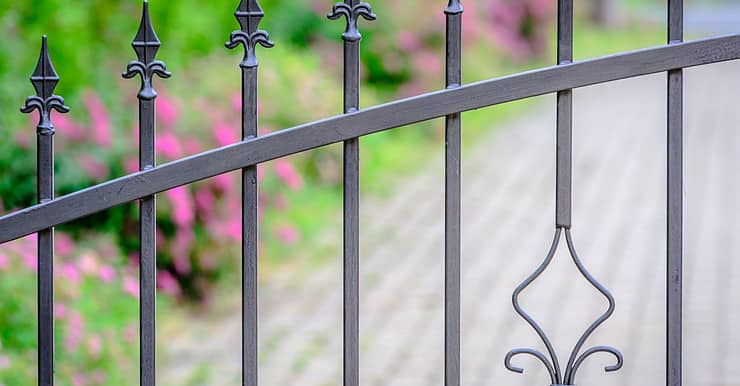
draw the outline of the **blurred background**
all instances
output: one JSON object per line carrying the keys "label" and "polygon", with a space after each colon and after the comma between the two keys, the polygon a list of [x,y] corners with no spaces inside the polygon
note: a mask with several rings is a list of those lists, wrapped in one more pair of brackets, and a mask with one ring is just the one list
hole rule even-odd
{"label": "blurred background", "polygon": [[[593,343],[614,345],[625,354],[625,367],[617,373],[602,374],[609,358],[594,357],[582,367],[578,384],[655,385],[664,378],[665,218],[665,74],[659,74],[575,91],[574,237],[585,264],[617,297],[617,313],[594,334]],[[57,194],[62,195],[130,173],[138,168],[136,96],[139,82],[120,78],[126,64],[136,56],[130,46],[140,19],[139,1],[107,0],[0,2],[0,131],[0,207],[5,214],[35,203],[35,122],[17,111],[33,90],[28,80],[37,60],[41,34],[48,34],[51,55],[61,80],[56,91],[73,110],[67,115],[55,115]],[[510,307],[510,292],[539,264],[552,239],[554,210],[554,97],[544,96],[463,114],[463,384],[470,385],[547,383],[546,374],[534,360],[520,359],[525,375],[505,371],[504,354],[513,347],[540,347],[537,337]],[[442,384],[443,290],[443,123],[437,120],[362,138],[361,382],[364,386]],[[260,384],[335,385],[341,383],[341,146],[330,146],[260,165]],[[686,223],[685,376],[689,385],[739,385],[737,299],[740,292],[740,199],[740,139],[735,92],[740,87],[740,64],[728,63],[686,70]],[[158,195],[158,378],[161,385],[238,385],[240,378],[240,210],[238,174],[231,173]],[[56,235],[56,381],[61,386],[130,385],[138,380],[138,210],[130,203],[60,227]],[[236,25],[234,0],[151,1],[151,15],[162,45],[157,57],[166,62],[174,78],[156,81],[158,117],[157,154],[162,163],[240,140],[240,51],[222,47]],[[262,0],[266,16],[261,24],[277,46],[260,50],[260,133],[264,134],[341,113],[341,36],[345,23],[326,20],[332,0]],[[446,1],[374,1],[377,22],[362,22],[362,106],[369,106],[444,87],[444,8]],[[466,83],[554,64],[556,0],[466,0],[465,5],[463,75]],[[36,368],[36,239],[29,237],[0,246],[0,386],[34,385]],[[575,56],[580,59],[665,44],[665,1],[631,0],[576,1]],[[602,298],[579,277],[566,253],[559,253],[551,269],[522,298],[553,339],[564,359],[580,334],[604,307]],[[732,1],[686,0],[687,39],[740,32],[740,5]]]}

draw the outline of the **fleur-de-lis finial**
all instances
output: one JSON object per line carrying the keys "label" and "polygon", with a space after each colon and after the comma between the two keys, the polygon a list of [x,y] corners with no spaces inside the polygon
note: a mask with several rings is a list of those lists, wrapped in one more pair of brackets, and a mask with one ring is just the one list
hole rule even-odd
{"label": "fleur-de-lis finial", "polygon": [[445,14],[451,15],[463,13],[464,10],[462,4],[461,6],[460,0],[449,0],[448,5],[445,10]]}
{"label": "fleur-de-lis finial", "polygon": [[373,12],[371,7],[368,3],[355,0],[347,0],[347,1],[335,3],[333,7],[332,12],[327,15],[329,19],[335,20],[345,15],[347,24],[345,32],[342,35],[343,40],[348,41],[357,41],[361,40],[362,36],[359,31],[358,26],[358,20],[361,17],[367,20],[375,20],[376,16]]}
{"label": "fleur-de-lis finial", "polygon": [[41,50],[37,65],[30,79],[37,95],[28,97],[25,102],[25,106],[20,109],[24,113],[30,113],[36,109],[39,111],[39,122],[37,128],[38,135],[54,135],[54,128],[51,121],[51,111],[55,110],[62,113],[68,113],[69,107],[65,106],[63,98],[54,94],[54,91],[60,79],[55,70],[49,55],[47,43],[47,36],[43,35]]}
{"label": "fleur-de-lis finial", "polygon": [[138,74],[141,75],[142,83],[138,97],[145,100],[150,100],[156,98],[157,94],[152,85],[152,80],[155,73],[163,78],[169,78],[172,74],[167,71],[165,63],[154,59],[161,44],[153,28],[150,17],[148,1],[144,0],[143,11],[139,29],[132,43],[132,46],[137,55],[138,59],[129,63],[123,77],[128,78],[132,78]]}
{"label": "fleur-de-lis finial", "polygon": [[231,32],[230,40],[225,44],[227,48],[232,49],[236,48],[239,44],[243,44],[245,48],[245,54],[240,66],[244,68],[250,68],[257,67],[258,63],[255,51],[258,44],[270,49],[275,44],[269,39],[269,35],[266,31],[258,29],[260,22],[265,15],[257,0],[241,0],[236,10],[235,15],[242,29]]}

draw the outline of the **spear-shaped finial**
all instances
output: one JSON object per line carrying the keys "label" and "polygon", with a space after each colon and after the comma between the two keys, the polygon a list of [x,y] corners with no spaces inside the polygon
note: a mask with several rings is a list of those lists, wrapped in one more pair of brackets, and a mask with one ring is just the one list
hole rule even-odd
{"label": "spear-shaped finial", "polygon": [[375,20],[376,16],[373,12],[371,7],[368,3],[357,0],[347,0],[345,1],[335,3],[333,7],[332,12],[327,15],[329,19],[336,20],[342,16],[346,16],[346,29],[342,36],[343,40],[348,41],[359,41],[362,37],[358,28],[358,20],[361,17],[367,20]]}
{"label": "spear-shaped finial", "polygon": [[230,41],[225,44],[227,48],[232,49],[236,48],[239,44],[243,44],[245,48],[245,54],[242,62],[240,65],[244,68],[250,68],[257,67],[258,63],[255,51],[258,44],[269,49],[275,45],[269,38],[269,34],[265,31],[259,29],[259,25],[265,14],[259,4],[258,0],[241,0],[236,10],[235,15],[242,29],[231,32]]}
{"label": "spear-shaped finial", "polygon": [[52,109],[62,113],[67,113],[70,108],[64,105],[64,100],[61,96],[54,95],[54,91],[60,79],[55,70],[49,55],[46,34],[42,38],[42,44],[39,59],[36,67],[30,79],[37,95],[28,97],[25,102],[25,106],[20,109],[24,113],[31,113],[33,110],[38,109],[40,117],[37,129],[39,135],[54,135],[54,128],[51,121],[51,111]]}
{"label": "spear-shaped finial", "polygon": [[132,46],[137,55],[138,60],[130,62],[127,67],[127,71],[122,75],[126,78],[132,78],[137,74],[141,75],[142,79],[142,84],[141,89],[138,95],[140,99],[149,100],[156,98],[157,94],[152,85],[152,79],[155,73],[163,78],[168,78],[172,75],[166,69],[165,63],[154,59],[161,45],[152,25],[149,12],[149,5],[147,0],[145,0],[143,6],[143,12],[139,29],[132,43]]}
{"label": "spear-shaped finial", "polygon": [[145,64],[152,63],[161,44],[153,28],[150,17],[148,1],[144,1],[142,17],[138,31],[132,43],[132,45],[137,55],[139,60]]}

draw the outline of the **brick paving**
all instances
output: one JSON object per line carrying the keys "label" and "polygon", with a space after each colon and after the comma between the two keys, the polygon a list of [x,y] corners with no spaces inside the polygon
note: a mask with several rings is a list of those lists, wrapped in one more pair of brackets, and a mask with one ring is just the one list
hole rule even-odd
{"label": "brick paving", "polygon": [[[602,370],[613,358],[596,355],[583,364],[576,381],[580,385],[664,385],[665,251],[665,74],[661,74],[575,90],[574,97],[574,193],[573,240],[584,264],[614,295],[618,306],[613,316],[597,330],[587,345],[614,345],[625,355],[624,369],[607,375]],[[548,96],[519,120],[484,137],[463,157],[462,376],[464,386],[549,384],[547,374],[536,361],[522,357],[515,361],[527,370],[522,375],[509,372],[502,366],[505,353],[516,346],[543,349],[536,336],[511,308],[511,292],[544,258],[554,233],[554,97]],[[734,91],[740,89],[740,63],[727,63],[686,70],[684,370],[685,385],[740,385],[740,328],[740,224],[740,111]],[[363,204],[361,287],[361,385],[366,386],[443,385],[443,164],[438,158],[387,199],[367,198]],[[260,302],[261,385],[341,385],[341,257],[310,275],[299,275],[301,266],[263,280]],[[163,385],[238,385],[240,377],[240,323],[237,309],[217,315],[189,316],[186,332],[167,329],[159,378]],[[521,297],[523,305],[551,337],[563,363],[583,329],[607,307],[598,293],[578,274],[562,244],[551,266]]]}

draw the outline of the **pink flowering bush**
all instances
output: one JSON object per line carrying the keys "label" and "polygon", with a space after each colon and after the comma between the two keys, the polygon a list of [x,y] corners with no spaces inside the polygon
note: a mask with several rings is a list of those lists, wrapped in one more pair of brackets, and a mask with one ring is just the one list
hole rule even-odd
{"label": "pink flowering bush", "polygon": [[[138,284],[136,266],[122,265],[105,237],[96,237],[97,241],[77,245],[66,233],[57,231],[55,265],[55,301],[54,312],[56,335],[56,382],[64,386],[92,386],[118,384],[130,384],[137,365],[138,327],[136,323],[138,312],[137,298]],[[14,295],[4,296],[0,304],[0,360],[0,384],[9,385],[35,384],[36,356],[36,276],[37,268],[35,235],[5,244],[0,252],[0,293]]]}

